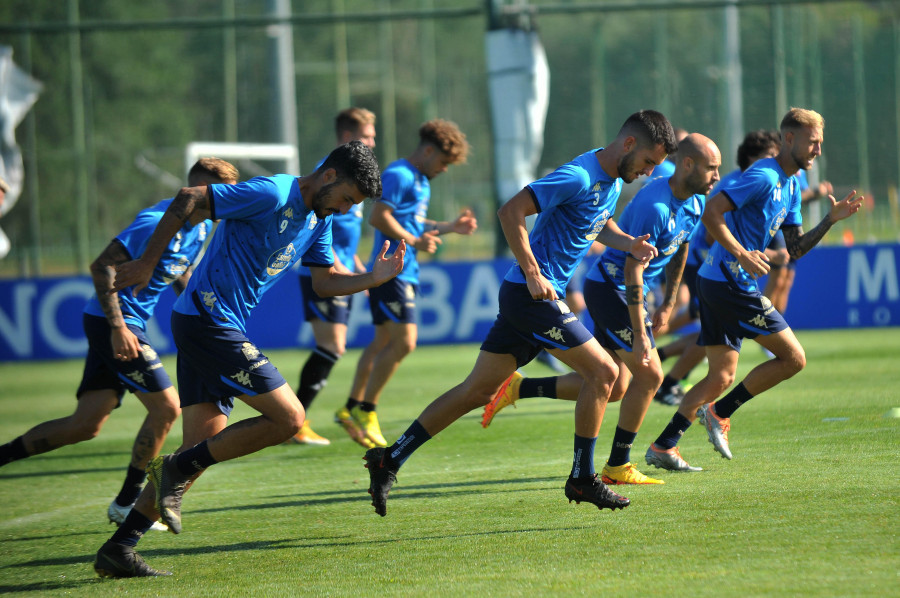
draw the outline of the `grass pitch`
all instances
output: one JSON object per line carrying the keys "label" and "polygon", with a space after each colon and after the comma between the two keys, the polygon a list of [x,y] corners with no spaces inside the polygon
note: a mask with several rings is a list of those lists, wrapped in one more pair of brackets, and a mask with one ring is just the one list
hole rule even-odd
{"label": "grass pitch", "polygon": [[[618,487],[633,503],[615,513],[567,502],[561,490],[572,460],[573,403],[531,398],[498,415],[489,430],[480,428],[480,412],[468,415],[425,445],[402,469],[382,519],[370,507],[361,449],[331,422],[331,414],[345,400],[358,350],[342,358],[310,412],[313,429],[333,440],[331,447],[279,446],[210,468],[184,499],[182,535],[148,532],[138,549],[152,566],[174,571],[174,577],[131,580],[98,580],[91,567],[95,550],[113,533],[104,513],[122,481],[143,409],[132,396],[114,413],[97,439],[0,468],[0,496],[5,511],[0,526],[0,593],[12,595],[311,596],[508,596],[612,594],[626,596],[887,596],[897,591],[900,419],[884,417],[900,400],[897,369],[900,335],[895,329],[799,332],[809,360],[806,370],[743,407],[732,420],[733,461],[724,461],[712,449],[701,426],[690,428],[680,446],[687,461],[706,470],[695,474],[663,472],[643,464],[643,453],[671,416],[674,409],[653,403],[632,453],[641,470],[667,481],[663,486]],[[71,413],[82,362],[0,363],[0,442],[6,442],[41,421]],[[378,413],[387,439],[392,442],[431,399],[462,379],[474,362],[477,346],[421,347],[404,362],[386,392]],[[289,381],[294,382],[307,352],[298,350],[267,353]],[[598,470],[606,459],[619,408],[613,404],[608,410],[595,453]],[[753,342],[746,343],[737,378],[764,358]],[[537,362],[526,367],[527,375],[552,375]],[[243,403],[236,407],[233,420],[254,414]],[[179,430],[166,443],[167,452],[179,445]]]}

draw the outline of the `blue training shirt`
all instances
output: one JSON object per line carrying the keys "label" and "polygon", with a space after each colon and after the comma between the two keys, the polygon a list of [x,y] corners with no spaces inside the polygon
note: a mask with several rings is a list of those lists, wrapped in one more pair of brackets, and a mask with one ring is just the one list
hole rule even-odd
{"label": "blue training shirt", "polygon": [[[161,293],[177,279],[181,277],[199,256],[212,224],[210,220],[205,220],[195,226],[188,222],[179,230],[168,245],[156,266],[147,286],[139,292],[137,298],[132,295],[133,287],[128,287],[118,292],[119,306],[125,321],[145,330],[147,321],[153,314]],[[170,198],[159,202],[153,206],[141,211],[130,225],[115,237],[125,248],[132,259],[140,257],[146,248],[147,243],[162,216],[174,199]],[[86,305],[83,312],[95,316],[106,317],[95,293]]]}
{"label": "blue training shirt", "polygon": [[644,187],[648,185],[653,181],[659,178],[670,178],[674,173],[676,168],[676,164],[670,160],[666,159],[659,165],[655,166],[650,176],[644,181],[643,185]]}
{"label": "blue training shirt", "polygon": [[[737,208],[724,214],[727,227],[742,246],[749,251],[764,251],[773,237],[782,226],[798,226],[802,224],[800,208],[800,188],[796,176],[787,176],[775,158],[767,158],[755,162],[733,184],[721,190]],[[742,289],[750,291],[758,290],[756,280],[749,276],[736,259],[718,243],[714,243],[697,275],[713,280],[733,282]]]}
{"label": "blue training shirt", "polygon": [[300,258],[305,265],[333,266],[331,216],[321,219],[306,207],[295,175],[280,174],[270,177],[257,177],[237,185],[215,184],[209,186],[213,217],[221,220],[206,255],[191,278],[186,290],[175,303],[174,311],[189,315],[199,315],[200,308],[222,326],[237,328],[244,333],[247,318],[266,290]]}
{"label": "blue training shirt", "polygon": [[[707,232],[705,225],[701,221],[697,226],[690,242],[690,247],[686,267],[691,266],[698,268],[705,260],[711,246],[706,240]],[[741,169],[736,169],[722,177],[710,192],[708,197],[713,197],[720,191],[730,186],[739,179],[742,173]]]}
{"label": "blue training shirt", "polygon": [[[700,221],[706,202],[706,195],[696,194],[682,201],[673,195],[668,177],[656,179],[639,191],[625,208],[617,222],[622,231],[635,237],[649,233],[648,243],[654,245],[659,254],[649,262],[643,273],[644,293],[649,292],[649,286],[662,277],[665,266],[669,263],[682,244],[688,243]],[[621,289],[625,288],[624,266],[629,253],[609,247],[598,259],[596,267],[590,268],[588,279],[604,281],[601,267],[610,280]]]}
{"label": "blue training shirt", "polygon": [[[582,154],[544,177],[526,186],[533,198],[538,210],[538,215],[529,237],[530,246],[542,274],[552,285],[560,297],[565,297],[565,289],[575,270],[606,223],[613,214],[624,182],[618,178],[613,179],[604,172],[595,155],[603,148],[598,148]],[[526,280],[518,264],[514,263],[505,276],[506,281],[525,284]]]}
{"label": "blue training shirt", "polygon": [[[425,231],[425,221],[430,199],[430,185],[427,177],[421,173],[406,159],[399,159],[390,164],[382,173],[383,195],[376,200],[392,207],[392,215],[405,230],[416,237],[421,237]],[[419,284],[419,267],[416,248],[408,244],[406,251],[403,269],[397,278],[413,284]],[[376,228],[369,268],[379,254],[385,240],[391,242],[387,254],[391,255],[399,244],[399,240],[391,238]]]}

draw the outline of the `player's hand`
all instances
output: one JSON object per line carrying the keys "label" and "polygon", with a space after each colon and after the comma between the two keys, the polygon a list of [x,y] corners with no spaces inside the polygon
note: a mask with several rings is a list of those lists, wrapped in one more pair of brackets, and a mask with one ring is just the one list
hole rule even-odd
{"label": "player's hand", "polygon": [[643,366],[649,365],[650,359],[651,343],[642,325],[640,332],[635,331],[633,346],[632,347],[633,355],[639,362]]}
{"label": "player's hand", "polygon": [[123,361],[129,361],[138,357],[141,350],[139,341],[136,336],[125,326],[118,328],[113,328],[111,334],[111,342],[114,358]]}
{"label": "player's hand", "polygon": [[465,208],[460,214],[452,223],[452,227],[453,231],[459,234],[470,235],[477,229],[477,221],[474,214],[471,209]]}
{"label": "player's hand", "polygon": [[112,287],[108,294],[112,294],[126,288],[133,286],[132,295],[136,297],[141,290],[147,286],[152,276],[155,264],[147,264],[139,259],[119,264],[115,268],[116,272]]}
{"label": "player's hand", "polygon": [[532,298],[536,300],[557,300],[558,296],[555,289],[543,275],[539,274],[534,278],[526,278],[527,286]]}
{"label": "player's hand", "polygon": [[655,334],[659,334],[662,329],[668,325],[669,320],[673,306],[663,305],[656,309],[652,317],[652,329]]}
{"label": "player's hand", "polygon": [[834,197],[829,194],[828,198],[831,203],[830,218],[831,222],[835,223],[848,217],[856,213],[860,208],[864,199],[863,195],[858,195],[855,189],[840,201],[836,201]]}
{"label": "player's hand", "polygon": [[385,241],[379,254],[373,264],[371,271],[376,280],[380,284],[395,277],[402,270],[406,251],[406,245],[405,241],[401,240],[394,252],[390,257],[385,256],[390,244],[391,243]]}
{"label": "player's hand", "polygon": [[638,237],[635,237],[631,245],[630,252],[631,256],[646,265],[649,261],[657,256],[658,252],[655,246],[646,242],[646,240],[650,237],[649,233]]}
{"label": "player's hand", "polygon": [[439,235],[438,231],[435,230],[425,231],[425,233],[415,241],[414,246],[417,250],[432,254],[436,252],[438,245],[442,244],[442,240]]}
{"label": "player's hand", "polygon": [[769,259],[764,252],[757,250],[743,253],[737,258],[741,267],[754,279],[767,274],[770,270]]}

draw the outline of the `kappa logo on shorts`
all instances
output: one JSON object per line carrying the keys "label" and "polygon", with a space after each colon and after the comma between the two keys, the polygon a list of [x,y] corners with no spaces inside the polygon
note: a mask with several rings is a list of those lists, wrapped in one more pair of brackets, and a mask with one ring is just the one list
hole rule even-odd
{"label": "kappa logo on shorts", "polygon": [[398,316],[401,314],[402,306],[400,302],[389,302],[385,304],[394,314]]}
{"label": "kappa logo on shorts", "polygon": [[146,386],[145,377],[143,373],[139,372],[131,372],[127,374],[127,377],[134,381],[137,385],[142,386]]}
{"label": "kappa logo on shorts", "polygon": [[202,299],[204,304],[208,309],[212,309],[216,303],[217,299],[214,292],[210,291],[209,292],[205,291],[200,291],[203,297]]}
{"label": "kappa logo on shorts", "polygon": [[239,372],[229,377],[236,381],[239,384],[246,387],[251,387],[250,377],[249,373],[244,371],[239,371]]}
{"label": "kappa logo on shorts", "polygon": [[154,349],[149,345],[145,344],[141,346],[141,352],[144,360],[148,362],[152,362],[158,360],[158,355]]}
{"label": "kappa logo on shorts", "polygon": [[318,301],[320,302],[315,302],[316,307],[320,312],[324,314],[328,312],[328,302],[326,301]]}
{"label": "kappa logo on shorts", "polygon": [[564,337],[562,331],[555,327],[554,327],[544,333],[546,336],[559,342],[564,342]]}
{"label": "kappa logo on shorts", "polygon": [[241,350],[243,354],[248,361],[252,361],[258,358],[261,352],[250,342],[246,342],[242,344]]}
{"label": "kappa logo on shorts", "polygon": [[766,321],[763,315],[757,315],[750,319],[749,323],[755,326],[762,328],[766,328]]}
{"label": "kappa logo on shorts", "polygon": [[614,332],[616,333],[619,337],[627,343],[632,343],[633,338],[632,331],[626,328]]}

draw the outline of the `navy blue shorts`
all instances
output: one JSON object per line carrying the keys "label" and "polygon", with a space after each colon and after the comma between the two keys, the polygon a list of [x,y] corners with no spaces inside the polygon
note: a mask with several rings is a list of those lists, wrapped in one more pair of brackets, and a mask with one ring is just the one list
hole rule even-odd
{"label": "navy blue shorts", "polygon": [[369,302],[373,323],[377,325],[390,321],[398,323],[416,323],[416,297],[418,293],[418,285],[394,278],[379,286],[369,289]]}
{"label": "navy blue shorts", "polygon": [[514,355],[518,368],[532,361],[543,348],[566,350],[581,345],[593,338],[590,333],[562,300],[533,300],[526,284],[514,283],[503,280],[499,293],[499,314],[480,349],[492,353]]}
{"label": "navy blue shorts", "polygon": [[162,391],[172,386],[172,382],[166,372],[156,352],[151,346],[144,330],[131,324],[125,324],[137,338],[141,347],[141,351],[137,358],[127,361],[115,359],[111,342],[111,329],[106,318],[83,313],[83,327],[89,346],[84,368],[82,380],[76,393],[79,398],[85,391],[102,390],[115,390],[120,405],[125,391],[149,393]]}
{"label": "navy blue shorts", "polygon": [[299,277],[305,321],[318,320],[329,323],[348,324],[352,296],[339,296],[324,298],[317,295],[313,289],[311,277],[300,275]]}
{"label": "navy blue shorts", "polygon": [[182,407],[207,402],[215,403],[223,414],[229,415],[234,406],[234,398],[244,395],[253,396],[272,391],[284,385],[285,381],[277,369],[242,332],[236,329],[219,326],[200,316],[191,316],[172,311],[171,327],[177,350],[177,378]]}
{"label": "navy blue shorts", "polygon": [[697,276],[697,285],[700,301],[701,332],[697,343],[702,346],[726,345],[740,352],[743,337],[751,339],[761,335],[773,334],[789,328],[782,315],[777,311],[769,300],[758,291],[750,292],[734,287],[730,282],[716,281]]}
{"label": "navy blue shorts", "polygon": [[699,300],[697,290],[697,273],[699,270],[699,265],[685,265],[681,281],[687,286],[690,298],[689,297],[688,308],[691,319],[697,319],[699,316]]}
{"label": "navy blue shorts", "polygon": [[[589,312],[595,324],[594,336],[604,348],[614,351],[622,349],[630,353],[633,349],[633,330],[624,290],[620,290],[615,284],[588,279],[584,284],[585,301]],[[652,333],[652,326],[645,300],[644,306],[645,322],[645,329],[651,343],[651,347],[657,347]]]}

